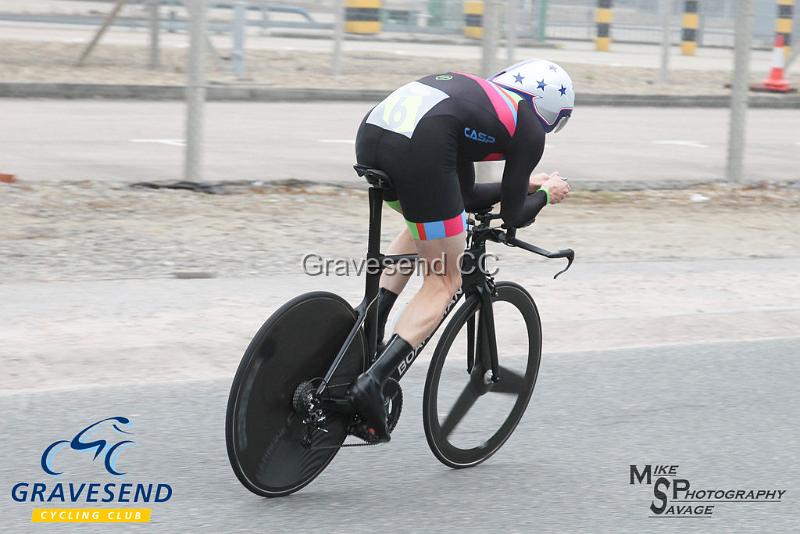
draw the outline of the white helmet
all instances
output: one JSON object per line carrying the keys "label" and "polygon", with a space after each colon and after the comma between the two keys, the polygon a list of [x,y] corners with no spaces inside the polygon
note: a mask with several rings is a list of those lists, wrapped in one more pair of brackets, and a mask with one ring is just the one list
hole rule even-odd
{"label": "white helmet", "polygon": [[566,71],[555,63],[539,59],[529,59],[507,68],[491,77],[490,81],[516,93],[531,103],[547,133],[560,131],[567,123],[574,107],[575,94],[572,81]]}

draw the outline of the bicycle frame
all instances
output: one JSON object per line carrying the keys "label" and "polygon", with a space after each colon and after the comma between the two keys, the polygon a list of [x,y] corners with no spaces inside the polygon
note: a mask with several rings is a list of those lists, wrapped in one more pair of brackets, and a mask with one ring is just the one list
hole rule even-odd
{"label": "bicycle frame", "polygon": [[[398,367],[391,377],[399,381],[408,370],[461,298],[465,296],[467,306],[481,310],[476,326],[474,314],[468,321],[467,371],[471,372],[475,364],[476,346],[481,347],[480,355],[490,360],[482,364],[491,369],[491,381],[499,381],[495,327],[492,308],[492,298],[495,293],[493,277],[486,270],[486,240],[526,250],[547,258],[567,258],[567,266],[556,274],[554,279],[568,270],[574,261],[574,250],[568,249],[552,252],[517,239],[515,228],[504,230],[490,226],[490,222],[501,217],[487,210],[475,215],[476,222],[470,219],[468,226],[467,245],[462,261],[462,288],[448,305],[440,322],[434,330]],[[371,364],[377,352],[377,298],[381,273],[386,267],[417,258],[417,254],[385,255],[380,252],[380,244],[383,191],[380,180],[370,182],[369,203],[370,208],[365,295],[360,304],[356,307],[357,319],[333,362],[316,391],[318,398],[325,392],[335,372],[362,326],[367,336],[367,352]]]}
{"label": "bicycle frame", "polygon": [[[391,376],[399,382],[462,297],[466,295],[466,305],[475,308],[480,306],[482,312],[479,317],[478,346],[485,340],[489,350],[493,381],[497,380],[498,369],[496,340],[491,301],[494,290],[494,279],[486,272],[485,241],[491,239],[490,228],[486,224],[481,232],[469,231],[468,236],[468,246],[462,262],[462,287],[448,305],[439,324],[434,330],[398,367]],[[377,298],[381,273],[386,268],[402,261],[416,260],[417,254],[385,255],[380,252],[380,244],[383,191],[380,187],[369,187],[369,205],[370,209],[365,292],[364,298],[356,308],[357,319],[334,360],[316,391],[317,396],[321,396],[327,388],[331,379],[362,325],[367,338],[367,352],[371,364],[377,352]],[[468,357],[467,368],[471,371],[475,361],[475,321],[473,316],[468,323]]]}

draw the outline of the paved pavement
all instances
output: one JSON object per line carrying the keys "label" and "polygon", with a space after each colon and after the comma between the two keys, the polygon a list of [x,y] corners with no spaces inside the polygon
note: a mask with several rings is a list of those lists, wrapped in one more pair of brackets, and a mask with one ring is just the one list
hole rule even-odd
{"label": "paved pavement", "polygon": [[[553,41],[557,48],[546,48],[516,47],[517,58],[545,56],[555,62],[634,67],[660,68],[660,47],[655,45],[614,43],[612,53],[595,52],[593,42]],[[480,58],[482,53],[481,46],[462,44],[398,42],[383,40],[346,40],[343,51],[353,53],[378,52],[417,57]],[[83,26],[0,22],[0,33],[4,38],[34,41],[87,43],[97,29],[92,26]],[[249,29],[247,37],[247,49],[296,50],[315,52],[331,52],[333,42],[328,38],[299,38],[261,35],[259,29]],[[696,57],[681,56],[678,47],[673,47],[670,67],[675,69],[731,71],[733,63],[732,49],[702,48]],[[103,39],[104,43],[135,45],[145,46],[149,40],[145,29],[112,28]],[[771,65],[771,51],[756,50],[752,52],[751,67],[754,72],[767,72]],[[186,34],[162,32],[161,44],[165,47],[186,47],[188,39]],[[211,36],[216,47],[230,48],[230,36],[225,34]],[[497,56],[506,58],[503,49]]]}
{"label": "paved pavement", "polygon": [[[181,177],[184,104],[173,102],[125,102],[0,100],[0,113],[6,126],[0,133],[0,172],[16,174],[23,180],[75,180],[84,179],[123,181],[176,179]],[[724,176],[728,113],[722,109],[584,108],[577,110],[568,129],[552,137],[540,168],[547,171],[557,169],[576,183],[591,181],[699,181],[718,180]],[[269,180],[291,178],[339,182],[352,182],[353,142],[359,121],[371,105],[367,103],[211,103],[207,105],[205,169],[207,180]],[[793,180],[800,178],[800,134],[796,134],[800,111],[780,110],[752,110],[748,118],[747,172],[750,179]],[[487,164],[496,175],[503,166],[499,164]]]}
{"label": "paved pavement", "polygon": [[[413,368],[404,382],[407,406],[390,445],[342,451],[319,479],[294,496],[270,501],[251,495],[237,483],[227,463],[223,433],[224,412],[229,380],[115,387],[113,375],[97,388],[0,396],[0,410],[4,415],[3,445],[0,449],[3,532],[49,532],[45,525],[30,525],[31,504],[12,503],[8,492],[15,481],[52,481],[39,467],[39,454],[53,440],[68,437],[90,422],[116,414],[133,418],[136,444],[118,460],[128,470],[127,480],[170,482],[175,492],[169,503],[154,506],[150,532],[375,532],[671,532],[793,532],[800,512],[800,470],[796,461],[800,392],[795,383],[800,370],[800,339],[783,340],[565,354],[545,354],[532,404],[513,438],[487,464],[457,472],[440,465],[427,450],[420,419],[424,365]],[[678,464],[678,477],[688,479],[693,489],[785,489],[781,502],[742,503],[718,502],[711,518],[649,518],[653,488],[629,484],[630,464]],[[105,480],[86,456],[66,460],[73,468],[61,481]]]}

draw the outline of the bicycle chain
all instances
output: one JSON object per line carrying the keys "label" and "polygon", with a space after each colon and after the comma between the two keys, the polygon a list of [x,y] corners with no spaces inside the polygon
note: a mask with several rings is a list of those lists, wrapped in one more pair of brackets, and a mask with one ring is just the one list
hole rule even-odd
{"label": "bicycle chain", "polygon": [[360,443],[351,443],[347,444],[343,443],[342,445],[336,446],[311,447],[310,450],[325,450],[338,449],[352,447],[358,447],[379,445],[385,442],[364,442]]}

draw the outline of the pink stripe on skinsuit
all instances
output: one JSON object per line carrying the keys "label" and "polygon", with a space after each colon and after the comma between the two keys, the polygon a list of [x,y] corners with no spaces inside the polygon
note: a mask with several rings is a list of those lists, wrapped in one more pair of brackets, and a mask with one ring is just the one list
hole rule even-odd
{"label": "pink stripe on skinsuit", "polygon": [[480,85],[489,98],[500,120],[506,128],[510,135],[514,134],[516,127],[516,122],[507,102],[499,93],[497,89],[489,81],[470,74],[461,74],[470,78]]}

